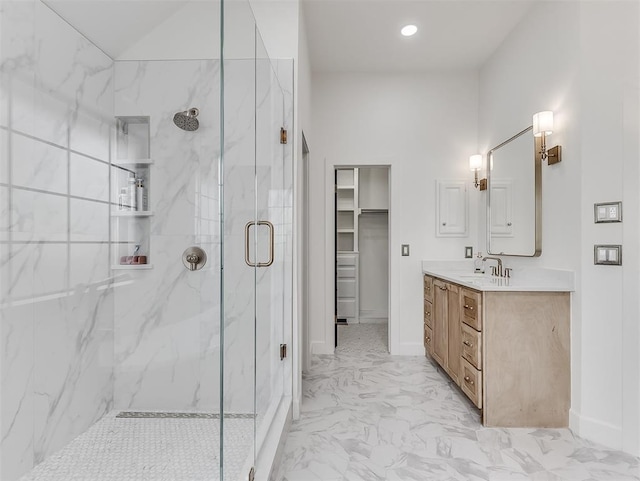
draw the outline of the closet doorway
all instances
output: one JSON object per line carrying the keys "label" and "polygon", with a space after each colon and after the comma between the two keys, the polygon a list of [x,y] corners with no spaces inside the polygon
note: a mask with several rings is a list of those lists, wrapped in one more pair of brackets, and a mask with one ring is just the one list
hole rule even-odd
{"label": "closet doorway", "polygon": [[356,350],[388,350],[389,276],[389,166],[365,166],[356,168],[336,167],[335,172],[335,309],[335,347],[339,349]]}

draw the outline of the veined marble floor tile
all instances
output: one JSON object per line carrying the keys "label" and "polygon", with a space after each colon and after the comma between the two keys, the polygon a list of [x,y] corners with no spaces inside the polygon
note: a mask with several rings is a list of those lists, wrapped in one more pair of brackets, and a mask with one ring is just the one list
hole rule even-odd
{"label": "veined marble floor tile", "polygon": [[339,327],[339,343],[334,356],[313,356],[311,371],[303,376],[303,400],[300,419],[293,422],[284,450],[281,463],[275,475],[276,481],[450,481],[486,480],[491,481],[609,481],[640,480],[640,459],[596,445],[576,437],[567,429],[497,429],[482,427],[479,412],[440,369],[427,358],[391,356],[387,353],[387,325],[353,324]]}

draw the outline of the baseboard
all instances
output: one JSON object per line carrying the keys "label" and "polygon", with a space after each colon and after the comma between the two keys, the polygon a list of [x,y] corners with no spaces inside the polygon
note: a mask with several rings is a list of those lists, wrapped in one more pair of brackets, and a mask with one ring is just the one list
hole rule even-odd
{"label": "baseboard", "polygon": [[375,319],[388,319],[388,314],[387,310],[360,310],[359,313],[359,319],[362,321],[363,318],[368,319],[374,318]]}
{"label": "baseboard", "polygon": [[621,427],[617,426],[584,416],[571,409],[569,415],[569,427],[578,436],[613,449],[622,450],[622,431]]}
{"label": "baseboard", "polygon": [[359,320],[359,324],[388,324],[388,319],[385,317],[360,317]]}
{"label": "baseboard", "polygon": [[327,343],[320,341],[312,341],[310,344],[310,353],[313,355],[327,355],[334,354],[334,350],[335,350],[333,346],[327,348]]}
{"label": "baseboard", "polygon": [[391,352],[392,355],[409,356],[425,356],[425,349],[423,344],[419,342],[412,342],[410,343],[399,343],[397,352]]}

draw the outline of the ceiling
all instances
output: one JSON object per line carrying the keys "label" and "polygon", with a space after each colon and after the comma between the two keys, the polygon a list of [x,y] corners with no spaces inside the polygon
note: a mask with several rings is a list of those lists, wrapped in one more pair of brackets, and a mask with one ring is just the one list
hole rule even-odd
{"label": "ceiling", "polygon": [[[501,43],[513,28],[520,22],[535,0],[303,0],[305,22],[307,28],[312,70],[323,72],[423,72],[468,70],[479,68]],[[420,30],[412,37],[403,37],[399,31],[405,24],[416,24]]]}

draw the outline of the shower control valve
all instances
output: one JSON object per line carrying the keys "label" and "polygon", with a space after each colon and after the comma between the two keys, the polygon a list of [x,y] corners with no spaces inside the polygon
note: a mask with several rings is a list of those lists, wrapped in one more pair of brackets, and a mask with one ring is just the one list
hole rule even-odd
{"label": "shower control valve", "polygon": [[206,253],[200,248],[196,246],[188,247],[183,253],[182,258],[183,263],[188,270],[193,271],[199,270],[203,268],[206,263],[207,259]]}

